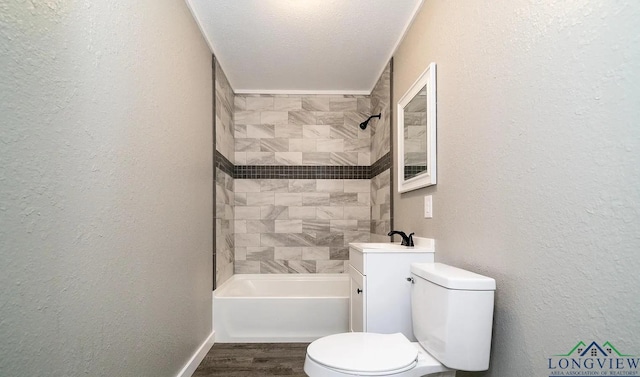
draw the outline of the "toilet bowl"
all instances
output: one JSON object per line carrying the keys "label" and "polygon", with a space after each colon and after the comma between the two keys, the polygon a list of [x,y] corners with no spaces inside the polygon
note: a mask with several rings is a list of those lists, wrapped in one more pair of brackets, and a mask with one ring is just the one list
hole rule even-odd
{"label": "toilet bowl", "polygon": [[304,370],[309,377],[390,376],[394,377],[445,376],[455,376],[455,370],[479,371],[488,369],[491,337],[495,283],[493,279],[464,270],[438,263],[416,263],[411,265],[411,273],[414,283],[411,290],[413,332],[418,342],[411,342],[402,333],[386,334],[353,332],[326,336],[311,343],[307,349]]}
{"label": "toilet bowl", "polygon": [[344,333],[324,337],[308,346],[304,369],[309,376],[328,377],[379,376],[415,377],[442,372],[451,372],[442,376],[454,376],[456,372],[447,368],[435,359],[416,342],[410,342],[402,333],[390,334],[362,333]]}

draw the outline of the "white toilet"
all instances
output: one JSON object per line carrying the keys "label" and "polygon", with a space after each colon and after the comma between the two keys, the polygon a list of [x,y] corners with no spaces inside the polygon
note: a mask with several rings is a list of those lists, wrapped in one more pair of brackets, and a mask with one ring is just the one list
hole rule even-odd
{"label": "white toilet", "polygon": [[477,371],[488,370],[492,328],[495,280],[481,275],[439,263],[413,263],[411,267],[412,286],[411,297],[413,332],[418,342],[411,343],[403,334],[345,333],[326,336],[311,343],[307,349],[304,371],[311,377],[395,376],[399,377],[439,376],[455,376],[455,370]]}

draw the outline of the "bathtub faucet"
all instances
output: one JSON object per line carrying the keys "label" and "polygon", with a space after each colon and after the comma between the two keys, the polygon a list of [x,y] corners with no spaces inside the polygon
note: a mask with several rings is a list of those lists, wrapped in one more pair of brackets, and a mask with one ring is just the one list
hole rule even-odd
{"label": "bathtub faucet", "polygon": [[413,232],[408,235],[410,236],[407,236],[405,232],[392,230],[388,234],[388,236],[392,236],[396,234],[401,235],[402,239],[401,245],[413,247],[414,245],[413,237],[412,237],[414,233]]}

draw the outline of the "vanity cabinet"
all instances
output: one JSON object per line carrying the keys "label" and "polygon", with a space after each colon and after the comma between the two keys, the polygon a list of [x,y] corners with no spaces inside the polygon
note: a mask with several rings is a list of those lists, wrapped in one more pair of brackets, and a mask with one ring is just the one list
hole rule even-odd
{"label": "vanity cabinet", "polygon": [[415,247],[411,248],[390,243],[352,243],[349,250],[350,262],[349,266],[350,284],[350,315],[349,324],[351,332],[403,333],[408,339],[415,341],[412,328],[410,299],[411,281],[406,279],[410,277],[410,263],[429,263],[434,261],[434,252],[433,247]]}

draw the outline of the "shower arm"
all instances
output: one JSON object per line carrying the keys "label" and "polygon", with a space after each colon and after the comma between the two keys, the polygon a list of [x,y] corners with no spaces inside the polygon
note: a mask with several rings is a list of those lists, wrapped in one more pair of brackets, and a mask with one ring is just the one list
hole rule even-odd
{"label": "shower arm", "polygon": [[381,117],[381,113],[380,113],[376,115],[371,115],[368,119],[361,123],[360,124],[360,128],[363,130],[365,130],[369,122],[372,118],[376,118],[380,119]]}

